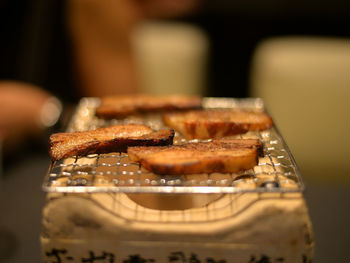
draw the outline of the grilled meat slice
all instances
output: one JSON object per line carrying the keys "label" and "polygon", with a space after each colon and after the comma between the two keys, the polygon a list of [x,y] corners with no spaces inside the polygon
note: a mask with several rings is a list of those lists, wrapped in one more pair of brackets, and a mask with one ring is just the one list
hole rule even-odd
{"label": "grilled meat slice", "polygon": [[198,139],[219,138],[233,135],[246,133],[248,131],[258,131],[267,129],[273,126],[273,122],[270,116],[263,112],[236,111],[230,110],[196,110],[198,111],[193,111],[177,113],[171,113],[163,114],[163,120],[166,125],[173,128],[181,133],[186,139]]}
{"label": "grilled meat slice", "polygon": [[131,147],[127,150],[130,160],[139,162],[146,169],[156,174],[165,175],[179,175],[220,172],[221,173],[233,173],[253,168],[258,162],[258,148],[262,145],[254,140],[242,140],[242,143],[237,140],[215,140],[211,142],[188,143],[181,145],[175,145],[160,147]]}
{"label": "grilled meat slice", "polygon": [[145,95],[126,95],[105,97],[101,98],[101,104],[96,110],[96,116],[104,119],[123,118],[133,114],[148,112],[170,111],[190,109],[196,109],[201,108],[201,98],[197,96],[174,95],[162,96],[155,96]]}
{"label": "grilled meat slice", "polygon": [[96,109],[96,116],[103,119],[112,119],[116,118],[117,119],[124,118],[137,112],[136,101],[136,97],[138,96],[133,96],[135,97],[124,95],[126,96],[120,95],[122,96],[115,96],[105,97],[101,98],[101,103]]}
{"label": "grilled meat slice", "polygon": [[264,154],[263,143],[258,139],[237,139],[223,138],[221,139],[215,139],[211,141],[211,143],[218,146],[219,147],[228,148],[226,147],[233,148],[253,148],[257,149],[258,155],[263,158]]}
{"label": "grilled meat slice", "polygon": [[52,160],[58,160],[73,156],[83,156],[89,154],[98,153],[121,152],[126,152],[127,147],[140,145],[145,146],[168,145],[173,143],[174,131],[172,130],[154,131],[150,128],[148,126],[136,124],[127,124],[125,125],[116,125],[104,128],[82,132],[66,133],[57,133],[50,136],[49,145],[49,152]]}

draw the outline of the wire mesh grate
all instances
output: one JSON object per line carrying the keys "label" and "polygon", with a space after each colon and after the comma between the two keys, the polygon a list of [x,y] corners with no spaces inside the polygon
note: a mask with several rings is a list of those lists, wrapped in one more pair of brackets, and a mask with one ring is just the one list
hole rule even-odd
{"label": "wire mesh grate", "polygon": [[[268,130],[259,132],[250,132],[235,137],[242,138],[258,138],[264,143],[264,157],[259,157],[259,164],[252,169],[239,173],[222,174],[218,173],[171,176],[159,176],[149,172],[138,164],[130,161],[126,153],[95,154],[82,157],[69,158],[51,163],[43,183],[43,190],[47,192],[76,193],[114,192],[135,193],[231,193],[254,192],[300,192],[304,190],[304,185],[299,171],[291,153],[277,129],[274,127]],[[143,123],[156,130],[164,127],[159,114],[131,117],[124,120],[105,121],[97,118],[94,113],[99,101],[95,98],[85,98],[80,102],[67,130],[68,132],[89,130],[117,123]],[[261,99],[247,99],[205,98],[203,102],[204,108],[221,108],[244,109],[263,111],[264,107]],[[174,144],[189,142],[176,132],[174,140]]]}

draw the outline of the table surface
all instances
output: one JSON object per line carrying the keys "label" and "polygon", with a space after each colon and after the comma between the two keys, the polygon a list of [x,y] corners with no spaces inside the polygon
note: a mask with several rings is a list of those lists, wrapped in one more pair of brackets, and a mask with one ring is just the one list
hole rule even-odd
{"label": "table surface", "polygon": [[[3,174],[0,184],[0,207],[1,211],[0,220],[0,262],[9,263],[36,262],[41,262],[39,237],[41,225],[41,211],[44,204],[45,193],[41,190],[42,181],[50,162],[48,156],[45,152],[40,152],[27,155],[17,156],[16,161],[7,166]],[[318,263],[341,262],[347,262],[348,258],[347,248],[350,243],[350,227],[347,226],[350,221],[350,210],[348,206],[350,199],[350,186],[333,185],[333,186],[318,184],[314,182],[306,182],[306,189],[305,196],[309,209],[314,231],[316,245],[314,262]]]}

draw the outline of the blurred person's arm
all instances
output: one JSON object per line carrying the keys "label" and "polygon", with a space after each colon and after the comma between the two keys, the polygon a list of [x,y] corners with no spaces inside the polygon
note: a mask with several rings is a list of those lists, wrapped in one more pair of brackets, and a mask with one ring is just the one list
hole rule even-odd
{"label": "blurred person's arm", "polygon": [[3,142],[5,147],[8,148],[17,147],[23,140],[34,137],[39,137],[44,134],[45,129],[58,119],[59,115],[59,106],[55,105],[54,97],[44,90],[36,86],[30,84],[13,81],[0,81],[0,138]]}
{"label": "blurred person's arm", "polygon": [[136,71],[132,54],[130,39],[130,32],[135,25],[139,20],[140,15],[136,5],[137,1],[127,1],[123,0],[119,1],[91,0],[70,0],[67,7],[68,25],[72,41],[75,67],[81,92],[85,96],[99,96],[120,93],[133,93],[137,91],[137,82]]}
{"label": "blurred person's arm", "polygon": [[105,0],[69,0],[67,7],[67,15],[68,29],[72,40],[75,68],[81,92],[84,96],[100,96],[114,94],[136,93],[138,89],[137,69],[133,57],[131,41],[131,34],[137,25],[145,19],[152,18],[162,18],[173,17],[184,14],[194,9],[198,4],[199,0],[115,0],[111,1]]}

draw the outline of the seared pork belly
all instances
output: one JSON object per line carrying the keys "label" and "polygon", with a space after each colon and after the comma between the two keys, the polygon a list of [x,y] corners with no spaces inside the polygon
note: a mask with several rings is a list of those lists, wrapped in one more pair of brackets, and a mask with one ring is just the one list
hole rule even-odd
{"label": "seared pork belly", "polygon": [[238,111],[228,110],[195,110],[197,111],[192,111],[177,113],[168,113],[163,115],[163,120],[166,125],[180,132],[186,139],[200,139],[219,138],[239,134],[243,134],[249,131],[258,131],[267,129],[273,126],[273,122],[270,116],[263,112]]}
{"label": "seared pork belly", "polygon": [[96,116],[105,119],[124,118],[130,115],[134,114],[150,112],[171,111],[183,110],[192,109],[196,109],[201,108],[201,98],[197,96],[173,95],[162,96],[140,95],[122,95],[118,96],[113,96],[105,97],[101,98],[101,104],[96,110]]}
{"label": "seared pork belly", "polygon": [[174,131],[172,130],[154,131],[146,125],[132,124],[126,124],[124,125],[117,125],[88,131],[68,133],[57,133],[50,136],[49,143],[49,152],[52,160],[60,160],[64,158],[75,156],[81,156],[98,153],[121,152],[126,152],[127,147],[140,145],[145,146],[168,145],[173,143]]}
{"label": "seared pork belly", "polygon": [[262,146],[261,142],[257,140],[234,140],[226,139],[224,140],[215,140],[208,142],[189,143],[181,145],[175,145],[160,147],[130,147],[127,151],[129,158],[133,161],[139,162],[146,169],[156,174],[165,175],[181,175],[207,173],[234,173],[253,168],[258,162],[258,156]]}

